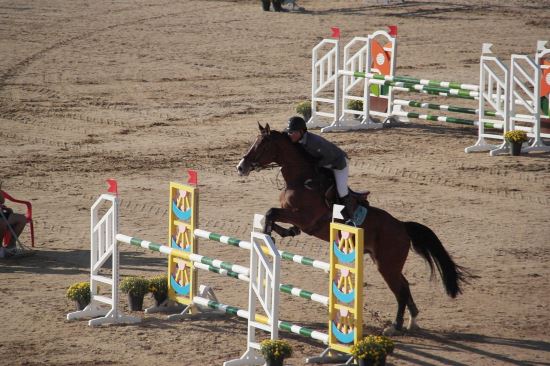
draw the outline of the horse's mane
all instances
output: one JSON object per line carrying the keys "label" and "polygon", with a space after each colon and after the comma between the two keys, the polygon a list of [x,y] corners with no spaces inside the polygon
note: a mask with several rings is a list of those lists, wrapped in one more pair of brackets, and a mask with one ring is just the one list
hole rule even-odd
{"label": "horse's mane", "polygon": [[[292,143],[287,133],[275,130],[271,130],[270,133],[277,139],[284,141],[288,145],[288,149],[292,149],[296,150],[297,154],[304,159],[307,164],[312,167],[316,165],[316,159],[309,154],[303,147],[301,144],[296,143]],[[287,149],[285,146],[285,150]]]}

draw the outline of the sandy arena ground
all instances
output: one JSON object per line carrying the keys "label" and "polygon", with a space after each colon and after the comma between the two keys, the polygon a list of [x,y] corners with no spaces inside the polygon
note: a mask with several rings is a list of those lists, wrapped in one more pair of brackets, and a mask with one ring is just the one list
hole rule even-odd
{"label": "sandy arena ground", "polygon": [[[89,273],[89,208],[98,195],[106,190],[106,178],[117,178],[122,201],[121,232],[159,242],[166,242],[168,182],[184,180],[188,168],[198,169],[201,189],[201,228],[247,239],[253,215],[276,205],[279,186],[276,169],[261,172],[244,179],[235,175],[235,166],[257,133],[257,121],[282,129],[298,101],[310,99],[311,49],[336,26],[341,27],[343,42],[395,24],[399,26],[397,74],[476,83],[482,42],[492,42],[494,52],[507,61],[511,53],[534,54],[537,40],[550,40],[550,1],[416,1],[385,7],[358,0],[299,0],[306,13],[262,12],[259,1],[168,0],[70,1],[0,0],[0,152],[3,188],[15,196],[33,200],[38,252],[34,257],[0,261],[0,365],[218,365],[243,353],[247,334],[244,320],[203,315],[172,323],[160,315],[144,315],[141,325],[89,328],[84,321],[66,322],[65,315],[75,307],[64,295],[71,283],[87,280]],[[477,277],[455,301],[445,296],[439,279],[430,282],[427,265],[412,252],[405,268],[418,307],[421,330],[395,338],[398,346],[388,365],[550,365],[550,214],[550,154],[490,157],[487,153],[465,154],[462,150],[476,141],[475,128],[415,121],[389,129],[325,135],[352,156],[350,186],[372,191],[371,204],[387,210],[400,219],[418,221],[432,227],[457,262],[471,269]],[[366,332],[378,333],[394,318],[395,300],[370,261],[366,261]],[[321,330],[326,328],[325,308],[302,299],[283,296],[282,318]],[[157,275],[165,272],[166,257],[122,245],[122,274]],[[328,292],[325,274],[285,262],[282,281],[320,293]],[[201,282],[212,285],[223,302],[245,307],[246,284],[201,272]],[[329,246],[307,236],[276,242],[286,250],[327,261]],[[287,364],[302,365],[305,357],[321,353],[321,344],[290,335],[295,354]],[[202,241],[200,253],[242,263],[245,252]]]}

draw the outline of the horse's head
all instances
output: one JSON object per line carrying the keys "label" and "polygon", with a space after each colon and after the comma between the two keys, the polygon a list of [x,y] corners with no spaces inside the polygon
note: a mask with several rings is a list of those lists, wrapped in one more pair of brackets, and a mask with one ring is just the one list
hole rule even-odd
{"label": "horse's head", "polygon": [[263,127],[258,123],[260,134],[236,167],[240,176],[246,176],[253,170],[259,170],[266,167],[270,164],[276,162],[280,150],[277,142],[282,140],[283,134],[277,131],[272,131],[267,123],[265,127]]}

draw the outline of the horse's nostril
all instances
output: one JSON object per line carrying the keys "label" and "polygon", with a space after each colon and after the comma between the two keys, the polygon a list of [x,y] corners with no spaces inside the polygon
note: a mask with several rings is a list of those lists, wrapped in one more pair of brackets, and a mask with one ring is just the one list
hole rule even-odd
{"label": "horse's nostril", "polygon": [[241,159],[241,162],[240,160],[237,166],[237,170],[239,174],[242,174],[244,171],[243,165],[244,159]]}

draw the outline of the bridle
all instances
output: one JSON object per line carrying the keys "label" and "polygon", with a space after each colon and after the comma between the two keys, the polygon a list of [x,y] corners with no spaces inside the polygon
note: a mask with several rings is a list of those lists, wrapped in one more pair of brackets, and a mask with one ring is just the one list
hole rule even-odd
{"label": "bridle", "polygon": [[[279,166],[278,164],[273,162],[262,165],[260,165],[257,161],[265,151],[267,149],[267,145],[261,146],[262,150],[256,149],[256,152],[254,161],[250,161],[249,157],[248,156],[256,145],[255,143],[254,145],[252,145],[248,152],[243,156],[242,160],[248,162],[251,168],[251,170],[258,172],[262,170],[269,169],[267,168],[272,169]],[[262,138],[269,139],[269,138],[270,137],[266,136]]]}

